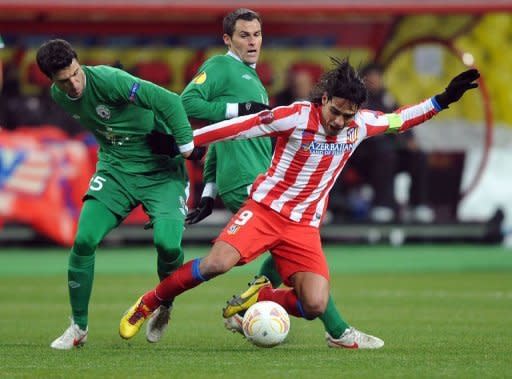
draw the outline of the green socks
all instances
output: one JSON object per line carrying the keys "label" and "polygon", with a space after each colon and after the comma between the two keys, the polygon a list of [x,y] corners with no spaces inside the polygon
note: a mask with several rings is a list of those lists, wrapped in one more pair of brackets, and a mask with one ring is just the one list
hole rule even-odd
{"label": "green socks", "polygon": [[318,318],[323,322],[325,330],[335,339],[339,338],[346,329],[350,327],[337,310],[333,300],[332,295],[329,295],[328,303],[325,312]]}
{"label": "green socks", "polygon": [[89,300],[91,295],[94,276],[94,270],[95,254],[87,256],[79,256],[72,250],[69,258],[68,279],[68,286],[73,318],[74,322],[83,330],[87,329],[88,319],[88,308]]}
{"label": "green socks", "polygon": [[280,276],[275,267],[275,265],[271,255],[270,255],[265,258],[265,259],[258,273],[258,276],[263,275],[264,275],[269,279],[272,284],[273,287],[275,288],[279,287],[282,283],[282,280]]}

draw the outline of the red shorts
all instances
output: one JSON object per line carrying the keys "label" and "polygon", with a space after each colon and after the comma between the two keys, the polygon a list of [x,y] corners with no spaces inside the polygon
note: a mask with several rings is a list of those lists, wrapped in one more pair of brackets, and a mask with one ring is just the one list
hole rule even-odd
{"label": "red shorts", "polygon": [[329,280],[329,272],[326,259],[323,252],[318,228],[294,222],[267,207],[249,199],[241,209],[235,214],[216,240],[224,241],[237,249],[241,256],[238,265],[243,265],[253,260],[266,251],[270,251],[272,255],[279,273],[285,284],[290,286],[290,277],[297,272],[311,272],[319,274]]}

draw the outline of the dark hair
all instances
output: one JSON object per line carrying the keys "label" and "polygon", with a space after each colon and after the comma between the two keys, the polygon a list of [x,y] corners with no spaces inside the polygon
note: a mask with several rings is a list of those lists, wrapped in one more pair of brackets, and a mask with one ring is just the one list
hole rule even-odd
{"label": "dark hair", "polygon": [[363,78],[369,74],[373,72],[375,72],[381,75],[383,74],[384,70],[382,66],[378,63],[374,62],[370,62],[363,66],[359,71],[361,77]]}
{"label": "dark hair", "polygon": [[77,59],[77,54],[72,47],[67,41],[60,39],[54,39],[46,42],[37,50],[36,60],[40,69],[50,80],[56,72],[67,67],[72,63],[73,59]]}
{"label": "dark hair", "polygon": [[354,68],[350,64],[348,58],[341,59],[331,57],[331,61],[336,67],[322,75],[320,79],[311,92],[310,101],[316,104],[321,104],[322,100],[322,96],[326,93],[329,100],[333,97],[343,98],[348,100],[359,106],[366,101],[367,95],[366,87]]}
{"label": "dark hair", "polygon": [[242,19],[240,20],[251,21],[257,19],[261,25],[262,23],[260,15],[256,12],[250,9],[244,8],[239,8],[225,16],[223,20],[223,32],[231,37],[232,37],[235,29],[235,25],[237,20]]}

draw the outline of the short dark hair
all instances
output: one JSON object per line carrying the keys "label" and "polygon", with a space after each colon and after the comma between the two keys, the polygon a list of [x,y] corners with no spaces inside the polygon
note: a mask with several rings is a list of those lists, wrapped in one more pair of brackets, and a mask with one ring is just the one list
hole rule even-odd
{"label": "short dark hair", "polygon": [[237,20],[242,19],[240,20],[251,21],[257,19],[262,26],[261,16],[256,12],[250,9],[244,8],[239,8],[225,16],[223,20],[223,32],[231,37],[232,37],[235,29],[235,25]]}
{"label": "short dark hair", "polygon": [[331,57],[331,61],[336,67],[322,75],[320,79],[313,89],[311,94],[310,101],[316,104],[321,104],[322,100],[322,96],[326,93],[329,100],[333,97],[337,97],[346,99],[354,103],[359,107],[366,101],[367,95],[366,87],[356,71],[350,64],[348,58],[341,59]]}
{"label": "short dark hair", "polygon": [[46,42],[40,46],[37,52],[36,59],[38,65],[40,69],[48,78],[52,79],[53,75],[60,70],[69,66],[73,60],[78,58],[77,53],[67,41],[60,39],[54,39]]}

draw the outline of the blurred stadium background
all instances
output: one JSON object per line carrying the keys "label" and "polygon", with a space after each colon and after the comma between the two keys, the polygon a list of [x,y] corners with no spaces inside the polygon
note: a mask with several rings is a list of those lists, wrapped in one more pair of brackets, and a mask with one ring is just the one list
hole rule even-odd
{"label": "blurred stadium background", "polygon": [[[512,69],[512,0],[436,0],[324,1],[274,0],[245,1],[71,0],[0,0],[0,34],[6,46],[0,50],[4,83],[0,98],[0,302],[4,305],[0,330],[0,377],[224,377],[243,371],[244,377],[311,378],[311,372],[326,377],[509,377],[511,352],[512,247],[512,112]],[[482,72],[481,87],[418,130],[420,144],[429,154],[429,201],[438,216],[433,223],[374,224],[368,221],[368,200],[355,173],[346,170],[344,181],[358,196],[335,193],[333,204],[347,204],[341,210],[332,206],[322,231],[332,275],[332,293],[348,320],[387,341],[385,349],[365,355],[326,349],[320,323],[294,319],[287,344],[271,351],[255,349],[224,330],[218,313],[227,295],[243,287],[260,262],[256,261],[182,297],[172,316],[176,324],[160,344],[148,346],[142,337],[127,344],[116,336],[118,319],[135,295],[156,283],[151,233],[143,229],[146,218],[140,208],[108,236],[97,257],[95,290],[91,301],[89,346],[73,355],[53,351],[47,346],[61,331],[69,311],[66,285],[66,253],[72,241],[83,194],[94,171],[96,144],[72,119],[61,112],[48,97],[48,83],[34,62],[36,48],[48,38],[66,38],[77,48],[81,64],[122,64],[124,69],[179,93],[206,57],[223,52],[221,20],[226,13],[241,6],[259,11],[263,17],[264,42],[258,71],[272,98],[285,86],[288,71],[306,69],[315,77],[329,67],[329,56],[348,56],[356,67],[374,59],[385,66],[385,83],[401,104],[415,102],[441,91],[453,75],[472,65]],[[229,217],[219,202],[215,213],[202,223],[186,230],[184,240],[186,258],[204,255],[208,245]],[[189,165],[193,205],[201,191],[201,167]],[[402,174],[396,178],[396,195],[405,204],[410,180]]]}
{"label": "blurred stadium background", "polygon": [[[70,40],[77,48],[81,62],[85,64],[122,64],[124,69],[179,93],[193,76],[202,61],[211,55],[223,52],[221,21],[226,12],[241,5],[257,9],[264,18],[264,43],[258,71],[271,97],[285,86],[288,71],[307,69],[316,79],[329,65],[329,56],[348,56],[356,66],[374,59],[384,65],[386,85],[401,104],[413,102],[439,92],[450,78],[467,66],[475,66],[482,71],[481,91],[469,96],[423,128],[418,128],[419,142],[429,154],[429,200],[437,215],[436,222],[428,225],[370,225],[365,221],[369,201],[362,196],[348,199],[335,192],[333,204],[348,204],[342,211],[331,208],[331,217],[323,232],[328,240],[386,241],[390,238],[397,243],[419,240],[437,241],[466,240],[501,242],[512,228],[512,199],[509,194],[511,183],[507,169],[512,160],[510,150],[512,117],[510,113],[512,77],[508,65],[512,34],[511,2],[507,1],[365,1],[320,1],[313,6],[305,1],[268,1],[250,2],[224,1],[149,1],[142,3],[131,1],[0,1],[0,34],[6,43],[0,54],[3,65],[4,87],[1,95],[0,122],[2,126],[0,145],[0,239],[2,243],[54,242],[69,245],[80,206],[80,199],[94,166],[95,143],[74,120],[60,111],[48,97],[48,82],[34,62],[36,48],[46,39],[60,37]],[[146,216],[138,209],[122,226],[106,239],[112,243],[150,240],[150,233],[141,230]],[[218,203],[218,212],[202,225],[189,229],[185,235],[187,241],[209,241],[229,217]],[[201,188],[201,168],[189,163],[192,192],[189,204],[194,204]],[[30,159],[17,161],[11,142],[19,135],[26,140],[23,149],[37,149]],[[406,202],[407,175],[400,174],[395,184],[398,199]],[[344,178],[347,186],[359,185],[350,172]]]}

